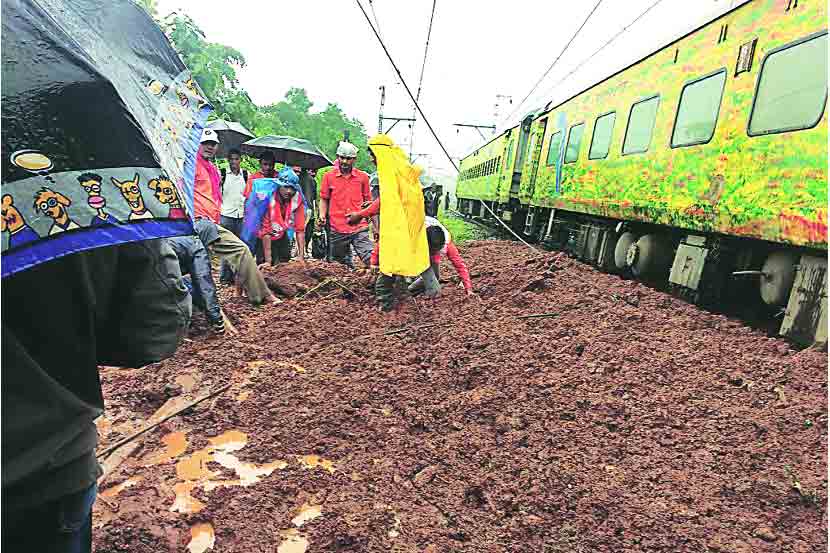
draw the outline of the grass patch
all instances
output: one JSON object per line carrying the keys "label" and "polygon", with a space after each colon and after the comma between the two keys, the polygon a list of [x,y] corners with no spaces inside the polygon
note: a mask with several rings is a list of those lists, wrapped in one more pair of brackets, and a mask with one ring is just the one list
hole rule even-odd
{"label": "grass patch", "polygon": [[447,213],[441,213],[438,217],[439,221],[444,225],[451,234],[453,242],[460,245],[470,241],[483,239],[487,237],[488,233],[484,229],[461,218]]}

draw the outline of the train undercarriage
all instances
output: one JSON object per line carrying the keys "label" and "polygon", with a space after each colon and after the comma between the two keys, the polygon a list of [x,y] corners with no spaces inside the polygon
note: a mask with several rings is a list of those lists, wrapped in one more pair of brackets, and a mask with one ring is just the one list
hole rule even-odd
{"label": "train undercarriage", "polygon": [[497,224],[490,210],[515,232],[529,242],[538,243],[547,249],[563,251],[604,271],[640,280],[709,310],[729,312],[801,344],[827,343],[827,259],[824,251],[791,247],[764,241],[710,233],[700,233],[666,226],[612,219],[548,208],[523,206],[515,200],[508,204],[487,201],[487,210],[479,200],[458,198],[458,211],[466,216]]}

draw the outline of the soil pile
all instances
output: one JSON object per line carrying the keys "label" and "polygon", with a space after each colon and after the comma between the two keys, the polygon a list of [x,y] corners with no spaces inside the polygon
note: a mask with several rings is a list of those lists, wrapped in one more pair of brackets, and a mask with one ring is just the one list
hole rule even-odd
{"label": "soil pile", "polygon": [[514,242],[481,241],[462,249],[480,297],[466,300],[449,263],[442,264],[444,292],[436,302],[406,300],[394,314],[376,312],[367,275],[320,263],[282,266],[268,275],[290,300],[271,308],[254,308],[223,288],[223,306],[241,334],[215,337],[197,320],[193,333],[173,359],[139,370],[106,369],[103,377],[109,410],[101,424],[102,450],[174,397],[197,397],[226,383],[232,388],[148,433],[128,459],[108,477],[94,516],[96,551],[419,551],[567,551],[604,552],[631,551],[809,552],[827,549],[827,352],[796,349],[734,320],[706,312],[637,283],[595,271],[560,254],[535,253]]}

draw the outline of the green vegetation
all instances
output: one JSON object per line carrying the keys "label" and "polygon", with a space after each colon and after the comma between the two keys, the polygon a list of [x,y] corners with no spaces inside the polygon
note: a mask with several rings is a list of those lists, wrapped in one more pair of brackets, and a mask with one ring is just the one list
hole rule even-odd
{"label": "green vegetation", "polygon": [[451,234],[453,242],[459,245],[472,241],[486,238],[488,235],[487,231],[476,225],[454,215],[441,212],[438,217],[439,221],[444,225]]}
{"label": "green vegetation", "polygon": [[[259,106],[253,103],[249,95],[239,84],[237,73],[246,63],[243,53],[229,46],[208,41],[204,33],[188,15],[174,12],[163,18],[156,17],[155,0],[138,0],[140,4],[155,18],[190,71],[215,110],[211,117],[239,122],[258,136],[269,134],[293,136],[311,141],[333,159],[338,142],[343,138],[344,131],[349,131],[349,140],[359,148],[357,166],[366,170],[370,168],[367,148],[368,136],[361,122],[347,116],[336,103],[330,103],[321,111],[312,112],[313,105],[305,89],[294,87],[290,88],[282,101],[266,106]],[[249,168],[256,168],[254,163]]]}

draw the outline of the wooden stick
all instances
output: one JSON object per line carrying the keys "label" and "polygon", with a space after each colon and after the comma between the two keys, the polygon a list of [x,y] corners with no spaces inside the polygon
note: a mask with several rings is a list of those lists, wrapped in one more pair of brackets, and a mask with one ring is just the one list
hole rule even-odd
{"label": "wooden stick", "polygon": [[335,284],[340,287],[344,290],[349,293],[354,297],[358,296],[351,290],[343,284],[338,280],[339,279],[334,278],[330,280]]}
{"label": "wooden stick", "polygon": [[239,333],[238,329],[233,325],[223,310],[220,307],[220,310],[225,326],[230,333],[234,335],[238,335]]}
{"label": "wooden stick", "polygon": [[301,295],[296,298],[298,299],[302,299],[310,293],[315,291],[326,284],[332,279],[328,278],[324,279],[324,280],[314,287],[308,290],[304,293]]}
{"label": "wooden stick", "polygon": [[97,455],[97,458],[101,458],[110,454],[114,451],[150,430],[158,426],[188,409],[229,389],[232,384],[227,384],[219,389],[189,403],[172,413],[166,416],[154,423],[148,425],[116,443]]}

